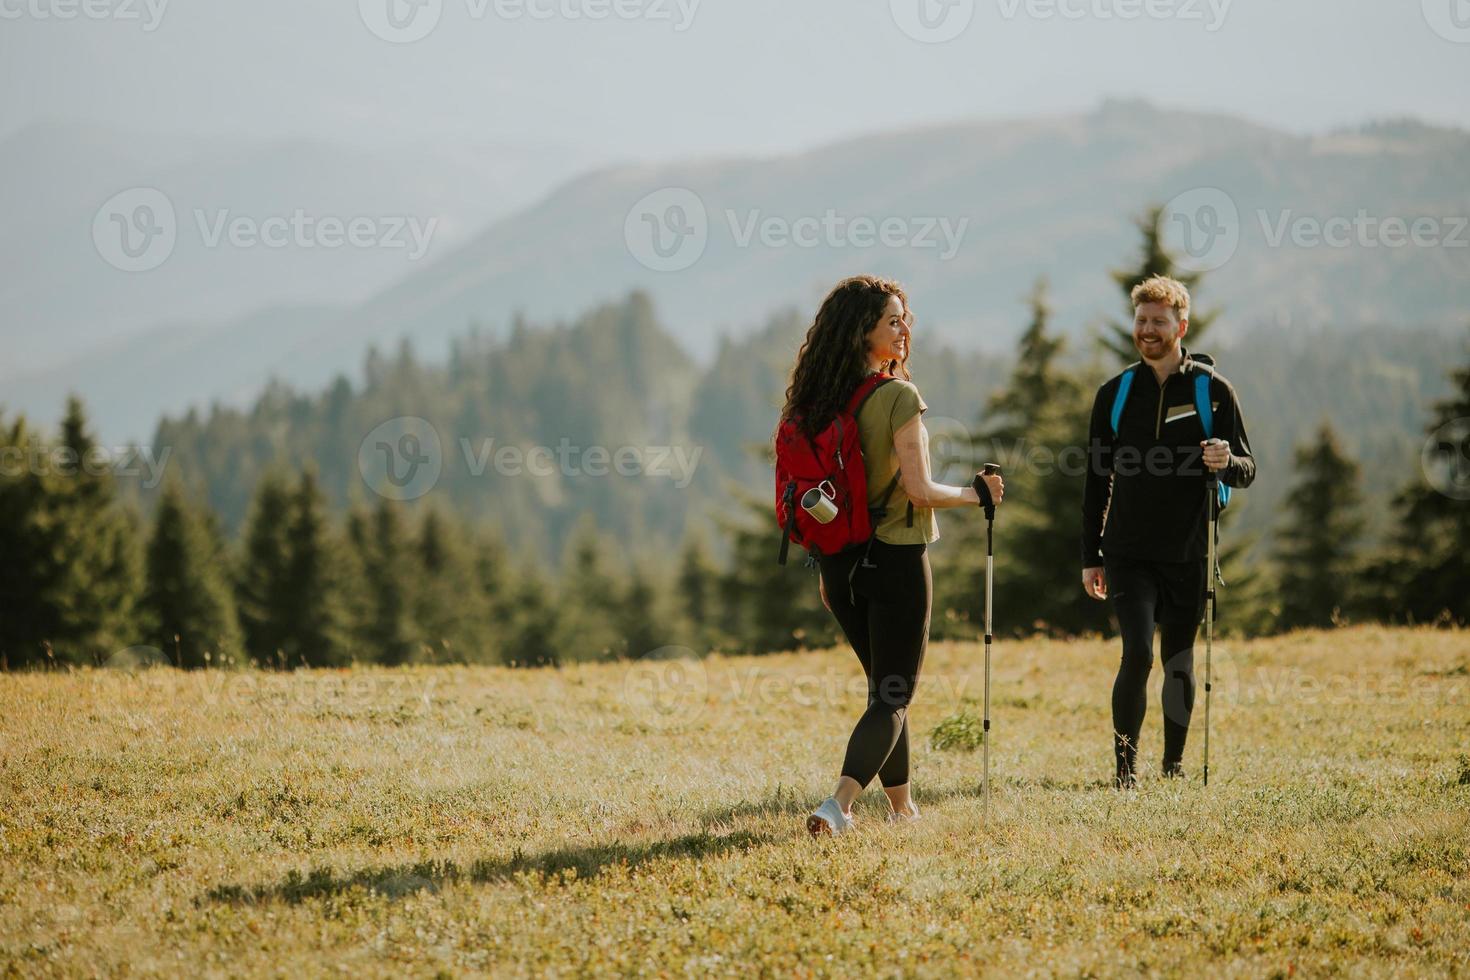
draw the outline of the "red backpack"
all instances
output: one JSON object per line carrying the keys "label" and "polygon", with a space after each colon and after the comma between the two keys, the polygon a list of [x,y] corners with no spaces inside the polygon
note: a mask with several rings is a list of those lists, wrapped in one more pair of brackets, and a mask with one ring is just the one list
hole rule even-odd
{"label": "red backpack", "polygon": [[[814,438],[803,433],[796,418],[783,421],[777,431],[775,468],[776,518],[783,531],[778,563],[785,565],[791,541],[809,549],[812,564],[817,554],[832,556],[851,546],[870,541],[874,526],[867,502],[867,483],[856,418],[867,398],[893,377],[884,372],[867,376],[857,388],[845,408]],[[837,514],[829,523],[821,523],[801,506],[803,496],[815,488],[836,506]]]}

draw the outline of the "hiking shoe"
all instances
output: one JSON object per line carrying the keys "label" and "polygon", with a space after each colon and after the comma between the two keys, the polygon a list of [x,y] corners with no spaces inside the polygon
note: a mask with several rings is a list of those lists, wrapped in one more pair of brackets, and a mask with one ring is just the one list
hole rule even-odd
{"label": "hiking shoe", "polygon": [[890,811],[887,817],[887,821],[892,824],[902,824],[915,822],[921,819],[921,815],[916,808],[911,812]]}
{"label": "hiking shoe", "polygon": [[1181,761],[1166,761],[1162,764],[1161,771],[1163,776],[1168,779],[1180,779],[1185,778],[1186,774]]}
{"label": "hiking shoe", "polygon": [[1136,776],[1131,769],[1121,768],[1116,771],[1114,782],[1114,788],[1120,790],[1135,790],[1137,786]]}
{"label": "hiking shoe", "polygon": [[807,830],[812,836],[831,835],[840,835],[852,829],[853,821],[851,817],[844,815],[835,798],[829,796],[807,819]]}

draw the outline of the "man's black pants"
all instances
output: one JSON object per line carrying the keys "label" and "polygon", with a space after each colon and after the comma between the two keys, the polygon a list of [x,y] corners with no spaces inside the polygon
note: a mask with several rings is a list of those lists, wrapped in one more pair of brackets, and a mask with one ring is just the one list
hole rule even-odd
{"label": "man's black pants", "polygon": [[1153,640],[1156,624],[1160,630],[1164,679],[1162,695],[1164,722],[1163,770],[1168,770],[1182,761],[1194,703],[1195,688],[1193,647],[1204,608],[1206,561],[1175,563],[1119,558],[1106,561],[1107,586],[1121,630],[1122,658],[1112,695],[1115,757],[1120,776],[1136,772],[1136,755],[1147,704],[1147,684],[1153,661]]}

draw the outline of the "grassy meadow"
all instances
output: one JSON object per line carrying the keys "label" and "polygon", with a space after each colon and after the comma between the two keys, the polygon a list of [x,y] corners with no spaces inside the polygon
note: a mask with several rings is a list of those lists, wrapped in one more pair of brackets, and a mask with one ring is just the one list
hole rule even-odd
{"label": "grassy meadow", "polygon": [[[0,976],[147,975],[928,975],[1444,976],[1470,974],[1470,634],[1452,631],[1356,628],[1217,644],[1209,788],[1201,787],[1202,702],[1181,783],[1157,778],[1161,720],[1156,667],[1140,759],[1148,764],[1138,792],[1111,790],[1108,699],[1118,654],[1114,642],[1007,641],[996,644],[991,814],[983,821],[980,752],[970,750],[982,693],[981,649],[972,644],[933,644],[911,721],[920,823],[892,827],[876,786],[858,803],[859,832],[839,839],[808,839],[802,817],[831,789],[864,689],[851,652],[576,666],[557,671],[440,667],[278,673],[96,670],[0,676]],[[930,745],[941,722],[948,748]]]}

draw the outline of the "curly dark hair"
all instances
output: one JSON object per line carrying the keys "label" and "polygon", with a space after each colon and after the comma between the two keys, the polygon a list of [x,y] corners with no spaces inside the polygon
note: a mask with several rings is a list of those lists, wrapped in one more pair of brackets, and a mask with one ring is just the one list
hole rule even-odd
{"label": "curly dark hair", "polygon": [[[897,282],[863,274],[842,280],[823,301],[800,349],[787,391],[780,421],[795,420],[802,431],[815,438],[842,410],[868,371],[867,335],[878,325],[892,296],[900,299],[908,316],[909,305],[905,291]],[[889,361],[883,369],[907,380],[911,379],[906,366],[910,351],[906,348],[903,359]]]}

